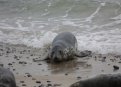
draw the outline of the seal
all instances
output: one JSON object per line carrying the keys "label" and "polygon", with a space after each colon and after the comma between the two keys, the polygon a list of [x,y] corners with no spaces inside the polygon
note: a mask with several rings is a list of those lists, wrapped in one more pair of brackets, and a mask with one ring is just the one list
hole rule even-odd
{"label": "seal", "polygon": [[13,73],[9,70],[5,68],[1,67],[0,68],[0,87],[16,87],[16,84],[15,79]]}
{"label": "seal", "polygon": [[121,74],[100,74],[102,75],[95,76],[95,77],[80,81],[75,83],[70,86],[71,87],[121,87]]}
{"label": "seal", "polygon": [[52,43],[52,47],[49,54],[49,59],[54,62],[59,62],[71,59],[75,58],[73,57],[75,56],[80,57],[84,57],[90,54],[90,52],[86,51],[88,52],[78,53],[77,50],[77,46],[78,48],[77,41],[77,40],[75,36],[70,32],[61,32],[63,33],[59,33],[54,39]]}

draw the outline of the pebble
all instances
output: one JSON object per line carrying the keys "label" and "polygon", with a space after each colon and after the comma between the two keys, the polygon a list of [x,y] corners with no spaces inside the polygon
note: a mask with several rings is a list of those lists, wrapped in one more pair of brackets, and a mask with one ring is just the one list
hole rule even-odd
{"label": "pebble", "polygon": [[27,62],[23,61],[19,61],[19,64],[27,64]]}
{"label": "pebble", "polygon": [[69,75],[67,73],[64,75]]}
{"label": "pebble", "polygon": [[47,86],[52,86],[52,84],[47,84]]}
{"label": "pebble", "polygon": [[81,79],[80,75],[79,77],[78,75],[77,79]]}
{"label": "pebble", "polygon": [[47,82],[52,82],[48,80]]}
{"label": "pebble", "polygon": [[12,63],[8,63],[8,65],[12,65]]}
{"label": "pebble", "polygon": [[22,84],[22,86],[26,86],[26,84]]}
{"label": "pebble", "polygon": [[41,81],[36,81],[36,83],[41,83]]}
{"label": "pebble", "polygon": [[4,64],[0,64],[0,66],[2,66],[3,68]]}
{"label": "pebble", "polygon": [[63,84],[54,84],[53,86],[57,87],[55,86],[61,86]]}
{"label": "pebble", "polygon": [[24,83],[24,81],[20,81],[20,83]]}
{"label": "pebble", "polygon": [[32,75],[27,75],[28,77],[32,77]]}
{"label": "pebble", "polygon": [[34,78],[32,78],[32,80],[37,80]]}
{"label": "pebble", "polygon": [[104,72],[104,70],[101,71]]}
{"label": "pebble", "polygon": [[115,65],[113,66],[114,70],[119,70],[119,67]]}
{"label": "pebble", "polygon": [[119,62],[120,64],[121,62],[121,61]]}
{"label": "pebble", "polygon": [[43,64],[39,64],[37,65],[41,65]]}

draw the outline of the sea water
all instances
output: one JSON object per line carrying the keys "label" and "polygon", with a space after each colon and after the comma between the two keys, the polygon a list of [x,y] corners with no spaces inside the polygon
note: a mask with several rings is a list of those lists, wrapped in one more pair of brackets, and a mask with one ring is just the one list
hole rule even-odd
{"label": "sea water", "polygon": [[46,45],[51,43],[54,38],[58,33],[66,31],[72,32],[76,37],[78,42],[78,49],[81,51],[85,50],[89,50],[93,52],[96,52],[104,54],[107,53],[116,53],[121,54],[121,0],[0,0],[0,42],[13,44],[17,44],[29,46],[36,48],[42,48]]}

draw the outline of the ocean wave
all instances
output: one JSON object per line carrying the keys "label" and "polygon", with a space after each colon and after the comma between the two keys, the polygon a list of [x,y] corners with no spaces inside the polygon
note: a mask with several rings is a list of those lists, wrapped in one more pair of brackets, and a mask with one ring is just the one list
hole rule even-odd
{"label": "ocean wave", "polygon": [[121,26],[121,1],[119,0],[0,0],[0,42],[14,44],[19,44],[29,46],[36,48],[42,48],[47,45],[50,44],[56,35],[61,32],[68,31],[74,33],[77,38],[78,42],[78,47],[80,51],[86,50],[90,50],[94,52],[105,53],[117,53],[121,54],[120,52],[121,50],[119,49],[121,46],[120,47],[121,41],[120,36],[121,30],[120,32]]}

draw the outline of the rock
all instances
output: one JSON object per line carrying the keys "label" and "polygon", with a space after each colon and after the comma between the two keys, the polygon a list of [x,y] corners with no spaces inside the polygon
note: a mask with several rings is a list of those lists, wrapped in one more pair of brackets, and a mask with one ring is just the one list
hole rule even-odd
{"label": "rock", "polygon": [[119,67],[115,65],[113,66],[114,70],[119,70]]}

